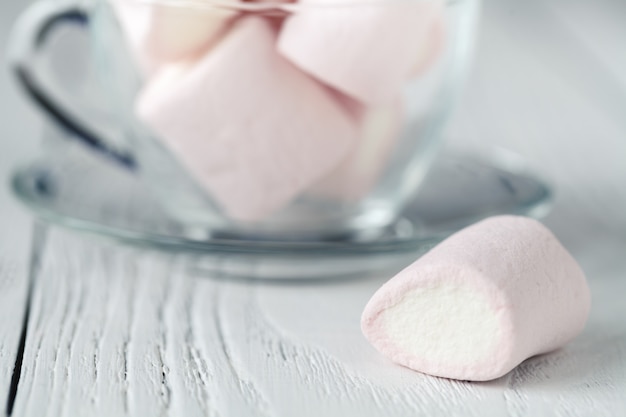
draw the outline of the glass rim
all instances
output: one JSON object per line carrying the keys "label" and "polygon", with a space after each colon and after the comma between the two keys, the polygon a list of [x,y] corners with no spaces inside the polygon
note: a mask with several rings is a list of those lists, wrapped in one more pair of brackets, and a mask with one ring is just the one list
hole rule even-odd
{"label": "glass rim", "polygon": [[287,12],[294,12],[300,10],[340,8],[347,8],[359,6],[373,6],[382,7],[394,4],[425,3],[437,3],[444,7],[464,1],[462,0],[330,0],[322,2],[301,3],[296,1],[292,2],[273,0],[259,2],[235,0],[104,0],[112,3],[114,2],[127,1],[131,3],[146,5],[156,5],[188,9],[203,10],[208,10],[218,8],[230,9],[235,11],[248,12],[278,11]]}

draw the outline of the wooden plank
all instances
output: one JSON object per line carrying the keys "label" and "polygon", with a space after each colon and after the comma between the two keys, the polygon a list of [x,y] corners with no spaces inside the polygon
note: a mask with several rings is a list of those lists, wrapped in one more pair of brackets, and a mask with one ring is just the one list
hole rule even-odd
{"label": "wooden plank", "polygon": [[5,407],[9,400],[15,365],[18,355],[27,295],[27,269],[22,262],[14,258],[0,256],[0,407]]}
{"label": "wooden plank", "polygon": [[359,315],[368,297],[387,277],[382,276],[323,284],[309,283],[286,285],[217,281],[193,271],[194,259],[126,248],[53,231],[36,287],[15,416],[114,415],[316,416],[381,415],[407,416],[440,414],[456,416],[514,415],[619,415],[626,412],[626,321],[626,308],[621,297],[626,288],[625,280],[602,279],[591,281],[595,304],[590,321],[584,334],[562,350],[530,359],[507,376],[488,383],[468,383],[429,377],[391,364],[374,351],[359,333]]}
{"label": "wooden plank", "polygon": [[211,303],[215,285],[212,281],[192,279],[184,274],[178,261],[168,256],[115,247],[57,233],[50,243],[35,293],[22,375],[15,411],[17,415],[212,415],[225,415],[227,411],[240,415],[252,415],[259,405],[253,392],[246,389],[228,366],[227,354],[220,343],[220,330],[213,315],[197,316],[193,313],[195,303]]}
{"label": "wooden plank", "polygon": [[[467,415],[481,415],[478,404],[489,399],[497,409],[504,401],[499,393],[468,384],[424,376],[386,363],[358,336],[358,319],[363,298],[378,282],[370,280],[323,285],[283,286],[217,281],[191,273],[193,260],[115,247],[55,231],[49,244],[35,291],[21,382],[14,414],[23,416],[104,415],[217,415],[221,416],[328,415],[415,415],[452,410]],[[317,328],[313,338],[303,339],[284,333],[282,319],[303,320],[305,327]],[[340,323],[341,330],[328,324],[329,314],[311,314],[321,306],[341,304],[331,322]],[[336,356],[322,345],[331,340],[336,347],[345,345],[348,351]],[[266,317],[274,311],[264,304],[268,302],[273,306],[282,305],[276,323]],[[346,354],[353,354],[363,363],[346,362]],[[309,294],[304,305],[298,302],[301,293]],[[349,297],[355,291],[360,297]]]}
{"label": "wooden plank", "polygon": [[[248,315],[248,321],[265,322],[264,326],[239,323],[235,329],[260,328],[255,334],[273,334],[274,344],[291,354],[288,359],[298,363],[303,375],[310,375],[311,385],[294,380],[287,384],[292,391],[286,398],[293,398],[292,408],[277,415],[292,415],[300,404],[310,403],[307,408],[319,411],[312,398],[322,398],[332,406],[323,413],[331,415],[382,415],[430,415],[537,415],[552,414],[555,409],[557,415],[619,415],[626,412],[626,361],[624,355],[626,351],[626,309],[620,300],[626,289],[624,280],[592,280],[592,289],[596,303],[588,326],[584,334],[562,350],[529,360],[503,378],[487,383],[463,383],[423,376],[389,364],[368,346],[359,332],[359,316],[365,302],[373,291],[384,281],[385,277],[357,283],[343,283],[327,286],[259,287],[258,294],[259,311]],[[261,346],[252,345],[245,351],[246,355],[259,355],[253,360],[247,360],[245,368],[255,369],[263,387],[275,378],[263,363]],[[243,309],[245,299],[222,303],[229,309]],[[283,370],[284,378],[294,371],[275,365],[270,370]],[[241,340],[233,346],[244,346],[251,343]],[[322,391],[307,397],[307,392]]]}

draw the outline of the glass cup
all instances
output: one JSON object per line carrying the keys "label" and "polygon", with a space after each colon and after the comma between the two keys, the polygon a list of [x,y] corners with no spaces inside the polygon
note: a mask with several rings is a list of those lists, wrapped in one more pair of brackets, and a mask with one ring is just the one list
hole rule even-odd
{"label": "glass cup", "polygon": [[[144,0],[95,0],[89,4],[41,2],[30,7],[15,27],[10,58],[13,70],[31,97],[57,122],[79,140],[113,164],[140,177],[173,218],[186,225],[240,238],[331,240],[373,235],[396,219],[403,207],[413,198],[439,148],[441,129],[451,110],[463,78],[473,43],[479,0],[308,0],[292,1]],[[49,34],[60,24],[79,23],[89,31],[96,75],[111,118],[105,129],[98,125],[96,116],[58,87],[39,58]]]}

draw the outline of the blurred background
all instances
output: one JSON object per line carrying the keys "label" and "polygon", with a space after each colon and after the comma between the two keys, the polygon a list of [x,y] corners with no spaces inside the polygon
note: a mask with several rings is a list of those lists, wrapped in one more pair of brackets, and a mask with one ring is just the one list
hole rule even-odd
{"label": "blurred background", "polygon": [[[585,265],[618,274],[623,274],[623,255],[626,248],[626,0],[486,0],[483,4],[479,35],[472,68],[455,114],[444,133],[448,147],[483,153],[494,147],[501,147],[517,153],[556,187],[555,207],[546,222]],[[7,185],[11,168],[35,153],[42,133],[46,128],[44,119],[19,91],[4,64],[0,68],[0,213],[0,226],[17,222],[29,223],[29,218],[9,196]],[[3,0],[0,4],[0,56],[6,56],[8,37],[13,22],[28,3],[21,0]],[[0,247],[0,252],[7,256],[20,249],[20,235],[8,247]]]}

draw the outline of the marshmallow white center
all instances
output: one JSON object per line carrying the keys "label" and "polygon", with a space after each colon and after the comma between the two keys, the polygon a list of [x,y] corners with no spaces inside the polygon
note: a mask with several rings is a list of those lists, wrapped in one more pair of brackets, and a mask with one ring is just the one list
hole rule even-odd
{"label": "marshmallow white center", "polygon": [[436,368],[441,365],[466,367],[470,364],[487,362],[492,358],[498,344],[500,328],[497,314],[487,301],[487,297],[476,290],[447,284],[441,284],[433,287],[417,288],[407,293],[399,303],[381,313],[384,327],[391,342],[408,354],[432,364]]}

